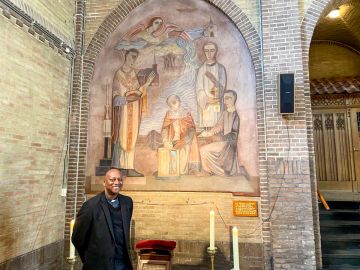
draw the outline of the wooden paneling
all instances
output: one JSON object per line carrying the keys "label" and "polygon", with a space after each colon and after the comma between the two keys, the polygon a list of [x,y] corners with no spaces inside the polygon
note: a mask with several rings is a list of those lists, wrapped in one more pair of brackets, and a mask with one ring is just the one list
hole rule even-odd
{"label": "wooden paneling", "polygon": [[332,185],[336,189],[348,189],[352,186],[349,182],[353,181],[351,155],[352,155],[350,146],[349,125],[350,121],[348,119],[346,110],[328,110],[318,111],[314,110],[313,113],[314,138],[317,178],[319,182],[327,182],[322,185],[331,189]]}

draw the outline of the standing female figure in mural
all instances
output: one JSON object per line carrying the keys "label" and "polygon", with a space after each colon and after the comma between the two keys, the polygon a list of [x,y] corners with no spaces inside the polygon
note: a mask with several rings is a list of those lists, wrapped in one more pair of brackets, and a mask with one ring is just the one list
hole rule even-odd
{"label": "standing female figure in mural", "polygon": [[221,115],[217,123],[211,130],[202,132],[198,137],[210,137],[214,135],[220,135],[220,141],[213,142],[200,148],[201,161],[202,165],[202,173],[199,175],[209,175],[213,174],[223,176],[232,176],[240,174],[240,167],[238,163],[237,152],[237,143],[240,124],[240,120],[235,107],[237,96],[236,92],[232,90],[228,90],[224,92],[224,103],[226,110]]}
{"label": "standing female figure in mural", "polygon": [[181,106],[181,101],[178,95],[170,95],[167,99],[167,103],[170,109],[166,114],[163,122],[161,134],[162,135],[164,147],[168,149],[178,149],[180,153],[180,174],[186,174],[199,171],[200,164],[200,160],[195,124],[191,115],[191,113]]}
{"label": "standing female figure in mural", "polygon": [[112,167],[124,169],[128,169],[128,176],[136,177],[144,175],[134,170],[135,147],[139,131],[142,112],[142,99],[146,94],[146,90],[153,80],[155,76],[154,72],[150,73],[144,85],[140,85],[136,74],[134,66],[139,54],[138,50],[134,49],[131,49],[125,52],[125,61],[121,68],[116,71],[113,81],[113,112],[112,141],[114,145],[112,157]]}

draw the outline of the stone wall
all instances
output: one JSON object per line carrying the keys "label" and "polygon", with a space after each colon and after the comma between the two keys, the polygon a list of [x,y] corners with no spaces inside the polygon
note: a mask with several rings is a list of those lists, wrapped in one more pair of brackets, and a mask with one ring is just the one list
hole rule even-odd
{"label": "stone wall", "polygon": [[[0,48],[1,70],[0,93],[1,98],[0,115],[0,217],[0,257],[1,269],[36,269],[51,265],[50,269],[58,268],[62,260],[59,251],[62,247],[64,226],[65,198],[60,195],[66,181],[64,177],[64,160],[67,147],[67,132],[68,110],[71,74],[71,59],[60,46],[49,41],[39,30],[5,6],[1,5],[0,14]],[[49,246],[53,246],[57,251],[46,253],[45,246],[52,250]]]}

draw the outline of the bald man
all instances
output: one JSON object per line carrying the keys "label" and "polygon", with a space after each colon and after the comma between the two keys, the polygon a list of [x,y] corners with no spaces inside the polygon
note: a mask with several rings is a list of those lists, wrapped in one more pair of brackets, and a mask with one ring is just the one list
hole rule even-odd
{"label": "bald man", "polygon": [[103,184],[104,191],[85,202],[78,213],[75,223],[72,237],[72,241],[83,263],[83,270],[133,270],[128,249],[130,245],[130,224],[133,208],[133,202],[130,197],[119,194],[122,187],[125,177],[121,171],[113,168],[106,173]]}

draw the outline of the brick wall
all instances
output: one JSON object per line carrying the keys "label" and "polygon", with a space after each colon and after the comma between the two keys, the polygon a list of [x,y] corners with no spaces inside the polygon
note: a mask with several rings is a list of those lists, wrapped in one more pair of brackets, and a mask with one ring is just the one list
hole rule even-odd
{"label": "brick wall", "polygon": [[[271,220],[272,254],[271,262],[276,269],[312,269],[316,268],[313,212],[312,183],[310,175],[310,167],[307,128],[307,110],[311,110],[307,105],[303,85],[303,63],[302,58],[300,17],[298,1],[285,1],[263,0],[262,5],[264,82],[266,106],[268,171],[269,189],[272,208]],[[295,72],[295,103],[296,113],[288,117],[283,117],[277,113],[277,75],[282,72]],[[299,163],[301,169],[294,169]],[[278,168],[292,168],[289,170]]]}
{"label": "brick wall", "polygon": [[86,19],[85,25],[86,23],[85,42],[85,46],[88,46],[91,40],[101,24],[105,19],[111,12],[112,10],[122,2],[122,0],[107,0],[103,1],[93,0],[89,0],[86,4],[86,16],[85,21]]}
{"label": "brick wall", "polygon": [[[249,230],[257,223],[262,229],[256,236],[242,239],[243,249],[248,252],[252,249],[251,244],[257,245],[255,258],[263,258],[262,263],[266,269],[315,269],[316,265],[321,268],[321,255],[313,153],[308,64],[308,55],[311,37],[317,20],[330,0],[315,1],[287,1],[263,0],[261,5],[263,32],[263,60],[261,56],[261,48],[255,20],[250,20],[242,7],[241,1],[225,1],[215,0],[210,2],[228,15],[243,34],[251,52],[256,74],[256,84],[258,117],[257,121],[259,144],[260,189],[261,197],[257,199],[261,208],[261,219],[253,220],[248,222],[225,215],[230,223],[239,224],[242,229]],[[126,16],[143,1],[123,1],[116,6],[114,2],[108,1],[101,8],[96,0],[87,2],[86,12],[85,37],[86,50],[83,62],[79,61],[75,68],[74,85],[74,96],[77,103],[74,103],[73,126],[74,134],[71,138],[74,148],[70,157],[69,170],[69,183],[73,185],[68,194],[67,221],[73,216],[74,210],[79,208],[84,200],[85,177],[84,173],[87,136],[88,98],[89,84],[94,70],[95,60],[107,37]],[[196,215],[187,216],[186,210],[191,206],[177,206],[200,198],[205,201],[214,200],[225,212],[231,209],[228,203],[235,198],[223,192],[218,194],[202,193],[191,194],[158,192],[127,192],[135,201],[135,238],[140,239],[157,235],[170,239],[181,239],[176,261],[178,265],[204,262],[204,251],[200,251],[207,242],[207,232],[197,230],[190,225],[181,232],[173,220],[180,217],[175,213],[182,213],[186,220],[192,219],[197,227],[203,227],[207,222],[206,214],[210,205],[197,206],[193,205]],[[293,116],[283,117],[277,113],[277,75],[281,72],[296,72],[296,112]],[[225,254],[222,267],[226,266],[230,259],[228,250],[229,238],[225,228],[220,232],[221,246]],[[161,213],[159,217],[169,226],[158,228],[148,213]],[[242,254],[242,266],[246,269],[254,259],[248,254]],[[183,253],[184,248],[191,251],[192,256],[187,260],[188,256]],[[262,59],[265,66],[262,74]],[[82,35],[77,35],[79,43]],[[80,82],[80,74],[84,78]]]}
{"label": "brick wall", "polygon": [[[120,5],[123,0],[101,0],[103,1],[95,0],[88,0],[86,3],[85,32],[85,37],[84,42],[86,47],[89,45],[96,32],[100,26],[104,21],[109,14],[113,11],[113,9]],[[250,22],[257,32],[259,32],[260,26],[260,8],[259,1],[235,0],[228,2],[232,2],[244,12]]]}
{"label": "brick wall", "polygon": [[209,245],[209,211],[213,209],[215,212],[215,224],[216,246],[220,249],[217,258],[217,269],[230,269],[233,265],[233,261],[231,246],[231,226],[237,226],[239,230],[240,253],[241,269],[261,269],[262,265],[262,248],[261,225],[260,212],[258,217],[250,217],[244,218],[234,217],[232,211],[232,204],[233,200],[255,200],[260,203],[259,198],[234,197],[231,193],[210,193],[188,192],[124,192],[124,194],[131,196],[134,201],[134,231],[133,235],[134,241],[145,239],[151,239],[155,238],[164,239],[172,239],[177,241],[177,247],[174,254],[174,264],[178,266],[196,266],[200,268],[208,269],[209,262],[207,254],[205,250]]}
{"label": "brick wall", "polygon": [[[41,33],[37,33],[34,28],[2,6],[0,12],[0,57],[1,61],[0,100],[0,206],[0,257],[1,267],[8,269],[37,269],[46,263],[47,258],[58,264],[62,261],[50,256],[44,257],[34,256],[34,254],[44,254],[43,246],[62,246],[64,225],[63,227],[65,198],[60,196],[63,183],[65,149],[66,150],[68,103],[71,74],[71,60],[66,57],[63,50],[47,40]],[[32,262],[28,265],[23,265],[28,261]],[[33,258],[28,260],[29,256]]]}
{"label": "brick wall", "polygon": [[68,43],[73,44],[74,31],[73,30],[73,19],[75,7],[75,2],[71,0],[52,1],[44,0],[9,0],[17,6],[23,10],[35,20],[37,21],[47,29]]}
{"label": "brick wall", "polygon": [[310,65],[310,79],[330,78],[337,77],[345,77],[360,76],[360,57],[359,53],[351,49],[340,44],[333,43],[327,42],[314,42],[311,44],[309,57]]}
{"label": "brick wall", "polygon": [[[232,195],[228,193],[195,193],[190,195],[185,193],[153,192],[140,193],[134,192],[129,194],[135,199],[135,207],[134,220],[140,226],[136,227],[137,232],[136,239],[159,237],[179,240],[179,248],[176,254],[176,264],[180,267],[187,265],[194,265],[195,269],[208,268],[208,259],[204,249],[208,243],[208,219],[209,205],[204,205],[192,208],[192,212],[185,215],[180,223],[175,225],[175,219],[181,219],[178,213],[185,213],[190,209],[186,205],[189,198],[193,201],[215,201],[229,223],[241,225],[241,231],[246,234],[255,230],[251,235],[240,240],[240,249],[242,253],[242,266],[246,269],[261,269],[263,253],[263,242],[260,228],[267,226],[268,222],[261,223],[262,211],[259,218],[232,218]],[[84,170],[85,166],[87,137],[86,133],[89,107],[89,86],[93,73],[96,58],[107,38],[128,14],[144,1],[124,1],[111,12],[96,30],[95,34],[86,48],[83,61],[79,58],[75,59],[74,79],[73,84],[73,109],[70,142],[69,173],[66,221],[68,223],[74,216],[74,207],[78,210],[84,200],[84,190],[86,183]],[[242,10],[230,1],[208,1],[218,8],[225,11],[240,30],[248,45],[254,65],[256,74],[256,98],[259,109],[258,116],[258,123],[261,178],[264,183],[266,179],[265,174],[264,134],[263,111],[263,100],[261,78],[260,39],[257,32]],[[229,229],[219,229],[218,235],[222,252],[219,256],[217,269],[228,269],[231,265]],[[268,200],[264,189],[267,185],[263,183],[260,192],[264,193],[264,203],[257,197],[261,211],[266,210]],[[163,219],[165,226],[159,227],[156,218],[148,213],[159,213]],[[81,31],[82,23],[79,19],[76,29],[80,31],[77,40],[81,44]],[[159,206],[144,205],[140,202],[144,200],[154,202]],[[85,40],[91,34],[91,30],[85,30]],[[78,1],[78,11],[85,8]],[[89,22],[86,17],[85,27],[89,26]],[[69,237],[67,229],[65,236],[68,242]],[[177,202],[184,205],[174,206]]]}
{"label": "brick wall", "polygon": [[302,53],[303,66],[304,92],[306,112],[307,134],[308,142],[310,173],[311,180],[313,221],[314,225],[315,248],[317,268],[322,268],[322,258],[320,234],[319,212],[317,194],[317,183],[316,179],[314,150],[313,137],[312,116],[311,109],[310,90],[309,57],[310,45],[315,27],[320,17],[330,13],[328,12],[347,0],[313,0],[311,1],[307,1],[307,7],[301,23],[301,31]]}

